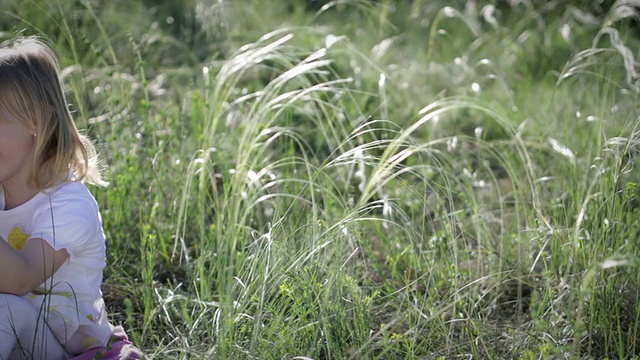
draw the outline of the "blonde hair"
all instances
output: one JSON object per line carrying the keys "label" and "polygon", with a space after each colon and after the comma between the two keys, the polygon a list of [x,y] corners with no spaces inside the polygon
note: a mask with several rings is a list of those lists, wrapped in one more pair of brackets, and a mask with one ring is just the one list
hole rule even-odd
{"label": "blonde hair", "polygon": [[[0,115],[10,119],[22,122],[35,136],[33,180],[38,188],[42,190],[69,180],[87,182],[98,185],[107,185],[102,179],[97,164],[97,156],[94,146],[88,138],[80,134],[69,111],[59,73],[59,67],[55,54],[51,49],[36,37],[21,37],[6,46],[0,47]],[[73,178],[69,179],[69,172],[73,173]]]}

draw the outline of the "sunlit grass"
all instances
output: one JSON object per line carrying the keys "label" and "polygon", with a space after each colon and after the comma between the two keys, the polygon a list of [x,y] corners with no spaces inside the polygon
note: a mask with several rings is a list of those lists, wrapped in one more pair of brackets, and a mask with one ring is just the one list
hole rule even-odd
{"label": "sunlit grass", "polygon": [[118,1],[105,3],[52,1],[12,1],[0,16],[20,25],[13,29],[53,37],[61,57],[77,120],[96,140],[108,167],[109,189],[94,189],[102,207],[110,254],[104,291],[114,322],[124,322],[133,338],[150,356],[160,358],[363,359],[463,357],[496,358],[630,357],[638,354],[638,198],[635,157],[638,152],[636,41],[628,21],[634,15],[630,3],[618,2],[609,12],[592,6],[552,1],[540,6],[527,2],[496,7],[489,2],[456,2],[412,1],[241,2],[204,1],[144,5]]}

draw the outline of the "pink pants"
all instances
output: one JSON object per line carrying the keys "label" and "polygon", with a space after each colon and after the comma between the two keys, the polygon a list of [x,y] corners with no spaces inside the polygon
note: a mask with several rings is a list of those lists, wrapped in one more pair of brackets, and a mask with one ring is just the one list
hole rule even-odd
{"label": "pink pants", "polygon": [[142,359],[142,352],[138,349],[129,341],[127,336],[122,327],[118,326],[113,329],[113,334],[108,346],[105,348],[96,348],[75,356],[70,359],[73,360],[90,360],[94,359],[111,360],[131,360]]}

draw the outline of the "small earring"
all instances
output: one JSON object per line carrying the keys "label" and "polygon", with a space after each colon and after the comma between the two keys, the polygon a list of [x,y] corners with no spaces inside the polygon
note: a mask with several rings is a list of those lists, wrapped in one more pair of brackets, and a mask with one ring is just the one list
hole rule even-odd
{"label": "small earring", "polygon": [[33,132],[35,133],[32,133],[32,136],[35,137],[37,136],[37,133]]}

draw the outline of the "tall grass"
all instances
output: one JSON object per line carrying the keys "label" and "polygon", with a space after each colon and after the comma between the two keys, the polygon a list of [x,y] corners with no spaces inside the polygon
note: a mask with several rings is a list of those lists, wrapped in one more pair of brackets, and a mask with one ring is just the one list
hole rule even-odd
{"label": "tall grass", "polygon": [[104,290],[114,322],[125,322],[134,340],[153,358],[359,359],[418,358],[624,358],[638,356],[638,314],[637,176],[634,167],[638,150],[637,74],[632,1],[618,1],[607,11],[587,3],[568,5],[563,2],[498,4],[491,2],[364,1],[304,2],[104,2],[10,1],[0,18],[18,29],[55,39],[79,122],[99,143],[112,185],[105,190],[94,189],[101,205],[110,249]]}

